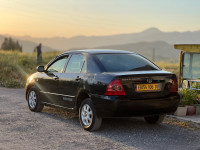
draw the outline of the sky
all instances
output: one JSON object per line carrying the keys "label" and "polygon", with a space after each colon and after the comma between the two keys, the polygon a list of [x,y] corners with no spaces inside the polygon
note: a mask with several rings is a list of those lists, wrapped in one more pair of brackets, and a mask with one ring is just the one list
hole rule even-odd
{"label": "sky", "polygon": [[34,37],[70,37],[82,35],[87,36],[98,36],[140,32],[152,27],[156,27],[163,31],[193,31],[200,30],[200,0],[0,0],[0,34],[6,34],[20,36],[28,35]]}

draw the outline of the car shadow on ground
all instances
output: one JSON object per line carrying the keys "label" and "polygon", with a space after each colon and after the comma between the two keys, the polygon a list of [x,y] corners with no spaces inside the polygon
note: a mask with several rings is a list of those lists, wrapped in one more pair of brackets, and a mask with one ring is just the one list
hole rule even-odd
{"label": "car shadow on ground", "polygon": [[79,122],[78,117],[78,115],[74,113],[69,112],[63,109],[58,108],[50,107],[45,106],[41,114],[47,117],[53,118],[54,119],[59,120],[64,122],[70,120],[75,120],[73,121],[77,120],[77,122]]}
{"label": "car shadow on ground", "polygon": [[[142,117],[135,117],[133,118],[104,118],[102,122],[102,125],[99,131],[95,131],[98,132],[103,132],[107,130],[112,131],[126,129],[130,131],[129,127],[130,128],[134,128],[134,127],[138,128],[143,128],[147,126],[149,127],[153,127],[152,125],[148,125],[144,120]],[[42,112],[41,115],[64,122],[69,122],[70,120],[74,122],[72,123],[75,123],[75,125],[79,125],[81,129],[81,127],[79,121],[78,114],[72,113],[65,110],[59,108],[49,107],[45,107]]]}
{"label": "car shadow on ground", "polygon": [[[131,147],[142,149],[187,149],[194,148],[197,143],[199,135],[199,133],[189,129],[166,123],[166,122],[156,125],[146,123],[142,117],[134,117],[130,118],[106,118],[104,119],[101,127],[99,132],[94,132],[94,134],[105,138],[108,139],[122,143],[124,145]],[[187,141],[188,141],[192,142],[188,145],[187,143],[183,143],[183,135],[195,135],[193,136],[187,136]]]}
{"label": "car shadow on ground", "polygon": [[[158,129],[156,130],[162,129],[160,130],[167,129],[168,124],[153,125],[149,124],[144,121],[143,117],[128,117],[126,118],[104,118],[102,122],[101,128],[99,129],[100,130],[92,133],[105,132],[115,132],[117,129],[117,131],[128,132],[136,130],[143,130],[141,131],[147,130],[151,130]],[[75,125],[77,125],[82,129],[79,122],[78,114],[72,113],[62,109],[58,108],[49,107],[45,107],[42,112],[41,114],[47,117],[58,120],[63,122],[72,123]]]}
{"label": "car shadow on ground", "polygon": [[[143,118],[139,117],[129,118],[104,118],[102,124],[102,125],[99,131],[91,132],[84,131],[81,126],[79,122],[78,115],[76,114],[71,113],[61,109],[55,108],[45,107],[45,108],[41,114],[47,117],[63,122],[72,124],[76,129],[80,133],[93,135],[94,137],[98,137],[103,138],[107,141],[111,140],[121,144],[129,147],[133,147],[141,149],[146,149],[148,146],[151,150],[151,148],[156,148],[150,146],[156,146],[157,148],[156,149],[164,149],[166,148],[161,146],[164,145],[168,145],[167,149],[168,148],[174,148],[176,147],[172,147],[172,143],[176,142],[177,146],[177,148],[179,148],[183,146],[188,146],[181,142],[183,141],[182,136],[183,132],[186,134],[191,134],[191,132],[194,132],[194,135],[196,135],[195,131],[193,131],[189,130],[185,128],[181,128],[171,124],[163,123],[159,125],[152,125],[145,122]],[[196,138],[191,136],[186,139],[195,144]]]}

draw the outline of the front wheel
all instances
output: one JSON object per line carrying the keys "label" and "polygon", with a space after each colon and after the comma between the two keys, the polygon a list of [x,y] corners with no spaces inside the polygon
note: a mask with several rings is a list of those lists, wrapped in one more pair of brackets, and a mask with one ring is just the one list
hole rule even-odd
{"label": "front wheel", "polygon": [[102,118],[97,116],[96,113],[94,106],[90,98],[86,98],[88,99],[83,100],[79,109],[79,117],[80,123],[83,128],[88,131],[94,131],[99,129],[101,125],[102,121]]}
{"label": "front wheel", "polygon": [[162,123],[165,117],[165,115],[156,115],[152,116],[144,117],[145,121],[150,124],[158,124]]}
{"label": "front wheel", "polygon": [[36,112],[41,112],[44,106],[41,102],[39,98],[39,95],[37,90],[33,87],[31,87],[28,93],[28,105],[30,110]]}

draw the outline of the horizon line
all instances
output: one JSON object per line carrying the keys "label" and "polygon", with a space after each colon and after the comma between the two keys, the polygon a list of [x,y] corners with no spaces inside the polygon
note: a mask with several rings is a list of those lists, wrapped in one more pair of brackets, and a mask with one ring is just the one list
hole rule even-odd
{"label": "horizon line", "polygon": [[67,39],[81,37],[96,37],[111,36],[121,35],[134,34],[140,33],[150,30],[156,30],[162,32],[171,32],[169,33],[174,32],[180,32],[178,33],[185,32],[195,32],[200,31],[200,29],[195,30],[191,31],[192,30],[176,31],[177,30],[173,31],[175,30],[171,31],[164,31],[156,27],[152,27],[148,28],[144,30],[142,30],[138,32],[121,33],[112,34],[98,35],[77,35],[69,37],[61,36],[57,36],[45,37],[46,36],[39,37],[28,35],[11,35],[7,33],[4,34],[0,33],[1,36],[5,36],[17,38],[15,37],[23,37],[38,38],[50,38],[48,39],[55,38],[63,38]]}

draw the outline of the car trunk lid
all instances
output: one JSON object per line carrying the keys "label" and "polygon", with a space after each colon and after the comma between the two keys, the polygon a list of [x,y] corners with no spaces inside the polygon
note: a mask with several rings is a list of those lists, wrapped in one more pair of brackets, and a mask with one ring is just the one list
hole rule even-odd
{"label": "car trunk lid", "polygon": [[116,79],[120,79],[121,82],[124,88],[126,95],[129,99],[148,99],[165,97],[170,94],[170,90],[173,76],[175,76],[175,75],[169,72],[161,70],[158,70],[154,71],[141,71],[121,72],[106,72],[106,74],[109,74],[115,76]]}

